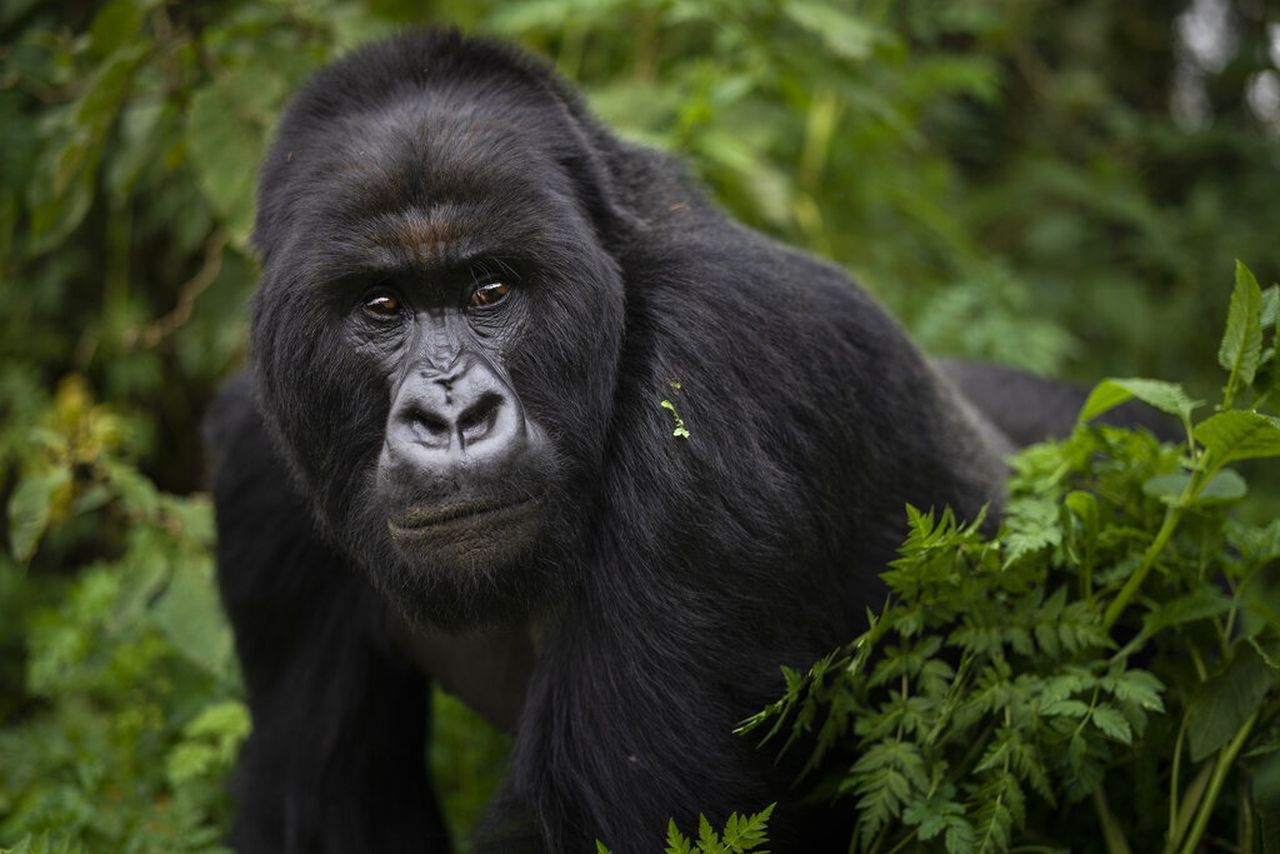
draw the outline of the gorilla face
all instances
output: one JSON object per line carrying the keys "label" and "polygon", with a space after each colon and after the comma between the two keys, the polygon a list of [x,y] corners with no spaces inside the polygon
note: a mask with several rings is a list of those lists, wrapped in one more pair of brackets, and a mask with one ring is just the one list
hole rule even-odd
{"label": "gorilla face", "polygon": [[388,390],[390,405],[372,491],[398,553],[413,565],[451,575],[507,567],[530,550],[538,535],[547,488],[557,477],[545,432],[528,414],[505,366],[504,341],[517,334],[522,323],[521,284],[513,271],[502,278],[480,272],[484,268],[468,262],[465,273],[440,272],[440,288],[416,287],[414,280],[380,282],[362,297],[360,308],[351,313],[346,329],[352,348],[367,350]]}
{"label": "gorilla face", "polygon": [[425,99],[420,94],[355,118],[285,129],[263,173],[263,201],[256,236],[264,255],[263,283],[255,305],[253,332],[260,397],[270,426],[327,531],[411,620],[454,627],[526,616],[556,599],[572,580],[555,555],[583,526],[594,486],[584,473],[599,470],[621,344],[622,283],[574,183],[573,165],[586,155],[559,111],[536,110],[493,96],[485,113],[451,107],[448,93]]}

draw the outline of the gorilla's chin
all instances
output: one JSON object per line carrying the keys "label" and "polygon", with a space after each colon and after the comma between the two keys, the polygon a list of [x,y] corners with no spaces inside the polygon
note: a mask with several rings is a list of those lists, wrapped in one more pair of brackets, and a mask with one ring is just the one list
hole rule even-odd
{"label": "gorilla's chin", "polygon": [[435,574],[490,573],[512,565],[532,548],[542,526],[543,508],[540,498],[521,497],[512,499],[483,499],[412,505],[391,515],[387,521],[387,529],[395,546],[408,563],[423,571]]}

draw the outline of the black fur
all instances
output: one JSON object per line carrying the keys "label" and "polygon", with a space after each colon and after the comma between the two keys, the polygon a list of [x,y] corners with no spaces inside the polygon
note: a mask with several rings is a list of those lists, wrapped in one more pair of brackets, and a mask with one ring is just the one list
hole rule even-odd
{"label": "black fur", "polygon": [[[699,810],[716,820],[782,800],[771,826],[778,850],[811,850],[833,841],[786,801],[789,772],[730,729],[781,691],[780,664],[803,667],[851,637],[882,595],[877,576],[902,540],[906,502],[971,514],[999,497],[1006,440],[967,404],[876,304],[838,269],[730,222],[668,157],[618,141],[544,65],[501,45],[432,30],[370,46],[319,73],[291,103],[263,169],[256,239],[264,267],[252,324],[254,383],[234,382],[208,422],[216,466],[220,580],[243,664],[256,728],[240,763],[234,843],[241,851],[422,851],[444,833],[424,770],[426,677],[441,678],[516,733],[511,771],[482,831],[481,850],[588,851],[597,836],[619,852],[658,850],[670,815],[690,826]],[[430,389],[413,343],[459,323],[449,253],[484,249],[519,281],[507,306],[441,341],[452,354],[471,348],[531,439],[498,462],[387,474],[398,395]],[[538,534],[527,542],[496,524],[473,566],[428,559],[388,534],[388,518],[404,503],[421,506],[536,495]],[[387,282],[426,309],[386,334],[360,314],[362,294]],[[461,652],[467,643],[496,650],[489,666]],[[676,439],[670,399],[690,434]]]}

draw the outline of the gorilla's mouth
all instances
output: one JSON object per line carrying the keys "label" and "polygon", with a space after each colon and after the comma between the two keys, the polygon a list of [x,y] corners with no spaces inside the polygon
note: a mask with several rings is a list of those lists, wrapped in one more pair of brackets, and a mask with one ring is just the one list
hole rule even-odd
{"label": "gorilla's mouth", "polygon": [[536,497],[522,497],[516,499],[456,502],[439,505],[415,505],[388,520],[388,527],[395,540],[409,540],[439,536],[446,529],[454,527],[486,527],[498,532],[505,526],[536,511],[540,503]]}

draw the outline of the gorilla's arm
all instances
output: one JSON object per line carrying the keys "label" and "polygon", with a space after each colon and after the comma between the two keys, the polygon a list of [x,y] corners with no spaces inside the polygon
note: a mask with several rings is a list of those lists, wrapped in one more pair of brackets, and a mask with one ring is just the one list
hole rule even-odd
{"label": "gorilla's arm", "polygon": [[206,422],[206,434],[215,465],[214,492],[217,508],[219,577],[223,601],[232,622],[253,719],[253,732],[242,753],[236,781],[238,813],[230,841],[238,852],[367,851],[372,852],[421,851],[435,840],[438,850],[449,850],[448,838],[425,771],[424,754],[428,723],[428,684],[394,649],[384,610],[366,583],[317,537],[310,514],[293,493],[287,471],[274,453],[257,412],[247,375],[228,384]]}

